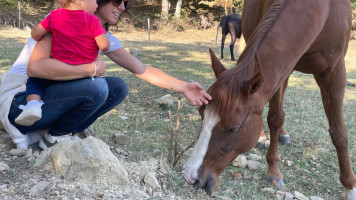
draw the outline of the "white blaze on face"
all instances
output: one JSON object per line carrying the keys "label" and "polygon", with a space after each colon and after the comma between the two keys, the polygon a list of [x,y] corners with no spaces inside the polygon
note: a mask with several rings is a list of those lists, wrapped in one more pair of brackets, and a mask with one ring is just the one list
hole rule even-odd
{"label": "white blaze on face", "polygon": [[209,110],[207,105],[207,107],[204,112],[204,117],[203,124],[199,139],[194,147],[191,155],[187,162],[183,167],[183,171],[182,172],[187,182],[187,183],[192,184],[198,179],[198,170],[200,167],[203,161],[203,159],[206,153],[211,136],[212,132],[212,130],[215,126],[220,120],[218,115],[210,110]]}

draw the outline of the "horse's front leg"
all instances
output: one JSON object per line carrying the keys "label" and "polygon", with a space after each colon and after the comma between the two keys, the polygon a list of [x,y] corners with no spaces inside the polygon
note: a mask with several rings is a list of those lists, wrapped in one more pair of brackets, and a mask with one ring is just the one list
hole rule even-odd
{"label": "horse's front leg", "polygon": [[343,115],[343,100],[345,88],[346,79],[346,75],[345,64],[342,58],[332,72],[328,71],[327,73],[319,74],[314,75],[315,78],[320,89],[325,112],[327,116],[329,123],[329,133],[331,137],[333,143],[336,149],[339,163],[340,175],[340,180],[343,186],[350,190],[351,199],[356,200],[356,179],[352,170],[350,158],[348,148],[348,137],[344,122]]}
{"label": "horse's front leg", "polygon": [[[290,136],[289,135],[287,131],[285,130],[284,123],[279,131],[278,136],[278,141],[282,144],[291,144]],[[288,85],[289,77],[284,81],[282,88],[282,97],[280,98],[281,102],[281,108],[283,111],[284,112],[283,106],[284,104],[284,96],[286,89]],[[282,121],[284,122],[284,120]]]}
{"label": "horse's front leg", "polygon": [[[291,140],[289,135],[287,131],[285,130],[284,123],[283,123],[282,127],[279,129],[278,134],[278,141],[282,144],[291,144]],[[282,90],[282,96],[280,97],[281,101],[281,104],[280,109],[284,112],[283,106],[284,102],[284,96],[288,83],[289,77],[288,77],[283,84],[280,89]],[[262,127],[259,140],[258,141],[257,145],[260,146],[265,146],[265,143],[267,139],[267,137],[263,128],[265,127]]]}
{"label": "horse's front leg", "polygon": [[276,186],[284,187],[283,176],[279,168],[278,161],[279,161],[278,146],[278,140],[279,132],[283,126],[285,113],[284,113],[282,101],[283,95],[283,87],[280,87],[269,102],[269,110],[267,118],[268,125],[270,129],[270,145],[267,152],[266,157],[267,162],[269,166],[269,168],[266,174],[266,178],[271,184],[275,180]]}

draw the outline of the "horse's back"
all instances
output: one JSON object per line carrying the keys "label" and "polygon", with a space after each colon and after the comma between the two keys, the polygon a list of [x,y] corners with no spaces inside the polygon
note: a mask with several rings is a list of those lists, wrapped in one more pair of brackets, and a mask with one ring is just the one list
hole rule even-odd
{"label": "horse's back", "polygon": [[[339,60],[343,58],[346,53],[351,30],[351,5],[349,0],[341,0],[337,1],[333,0],[324,0],[320,1],[300,0],[302,1],[293,2],[301,5],[294,9],[300,9],[301,20],[304,11],[301,7],[306,6],[315,6],[315,3],[320,8],[321,12],[313,12],[313,16],[309,18],[320,18],[321,23],[324,23],[322,28],[317,36],[301,58],[294,69],[306,73],[319,73],[330,67],[334,67]],[[247,43],[254,30],[263,19],[275,2],[281,0],[245,0],[242,18],[242,31]],[[306,30],[306,31],[314,27],[309,27],[305,26],[297,27]],[[300,21],[290,22],[293,23],[304,23]],[[294,45],[292,42],[290,45]]]}
{"label": "horse's back", "polygon": [[344,0],[336,1],[332,0],[328,0],[324,2],[330,6],[325,6],[329,11],[327,19],[319,35],[310,46],[306,52],[299,61],[295,69],[302,72],[315,74],[320,73],[324,71],[328,68],[334,68],[340,60],[340,59],[344,59],[347,49],[351,31],[351,5],[349,0]]}

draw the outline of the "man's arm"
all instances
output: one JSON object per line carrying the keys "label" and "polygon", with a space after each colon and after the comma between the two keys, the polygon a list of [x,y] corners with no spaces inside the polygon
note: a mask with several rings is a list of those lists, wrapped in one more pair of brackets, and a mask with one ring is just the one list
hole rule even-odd
{"label": "man's arm", "polygon": [[27,68],[27,73],[29,77],[35,77],[53,80],[70,80],[87,77],[91,77],[95,74],[95,76],[101,76],[105,74],[106,68],[106,64],[99,59],[95,61],[96,67],[93,63],[79,65],[73,66],[54,59],[50,57],[52,45],[51,42],[52,38],[52,34],[49,33],[44,36],[43,39],[38,42],[37,43],[32,52]]}

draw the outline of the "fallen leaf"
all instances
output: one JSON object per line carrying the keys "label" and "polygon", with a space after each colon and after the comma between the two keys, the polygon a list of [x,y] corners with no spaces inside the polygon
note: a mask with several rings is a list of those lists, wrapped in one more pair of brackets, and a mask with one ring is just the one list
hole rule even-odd
{"label": "fallen leaf", "polygon": [[287,166],[291,166],[295,164],[294,163],[292,160],[282,160],[283,165]]}
{"label": "fallen leaf", "polygon": [[241,173],[232,172],[232,176],[235,177],[236,180],[238,180],[242,178],[243,174]]}

